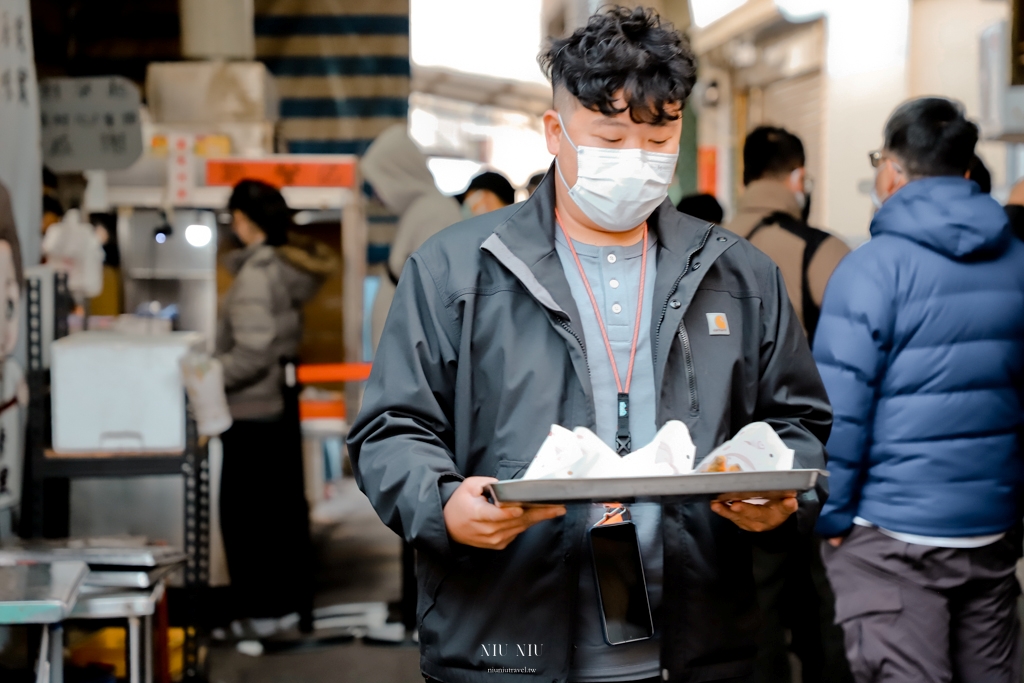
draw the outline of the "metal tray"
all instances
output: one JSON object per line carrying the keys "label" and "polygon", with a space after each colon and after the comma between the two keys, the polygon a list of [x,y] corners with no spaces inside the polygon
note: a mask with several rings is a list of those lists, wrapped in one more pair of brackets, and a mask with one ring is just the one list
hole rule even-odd
{"label": "metal tray", "polygon": [[153,586],[176,569],[177,565],[163,565],[151,569],[131,567],[111,567],[99,565],[101,566],[90,566],[90,571],[85,580],[85,586],[111,588],[140,589],[147,589]]}
{"label": "metal tray", "polygon": [[67,618],[74,606],[83,581],[89,569],[84,562],[70,561],[45,564],[24,564],[12,566],[0,566],[0,624],[45,624],[59,622]]}
{"label": "metal tray", "polygon": [[815,468],[783,471],[714,473],[673,476],[608,479],[552,479],[500,481],[489,486],[497,503],[555,504],[573,502],[630,502],[669,498],[712,497],[728,493],[752,494],[779,491],[805,491],[814,487],[819,476],[828,474]]}
{"label": "metal tray", "polygon": [[61,561],[81,561],[91,565],[98,565],[122,567],[156,567],[176,564],[186,560],[187,556],[181,549],[166,546],[110,547],[81,545],[77,542],[65,541],[28,541],[0,547],[0,562],[5,561],[13,562],[22,561],[48,562]]}

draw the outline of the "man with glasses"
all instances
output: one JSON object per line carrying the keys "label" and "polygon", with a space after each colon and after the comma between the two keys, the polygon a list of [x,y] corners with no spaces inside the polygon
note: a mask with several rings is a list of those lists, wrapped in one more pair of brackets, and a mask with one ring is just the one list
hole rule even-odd
{"label": "man with glasses", "polygon": [[1024,420],[1024,244],[1014,239],[1001,206],[965,177],[979,136],[976,125],[965,118],[962,106],[944,98],[921,98],[899,106],[885,126],[883,148],[869,157],[876,170],[873,197],[879,208],[871,223],[871,240],[848,256],[837,268],[827,290],[813,351],[836,415],[828,445],[831,496],[824,506],[816,530],[830,541],[822,550],[836,598],[836,619],[843,627],[850,666],[856,680],[1019,682],[1020,654],[1015,567],[1020,553],[1021,436]]}

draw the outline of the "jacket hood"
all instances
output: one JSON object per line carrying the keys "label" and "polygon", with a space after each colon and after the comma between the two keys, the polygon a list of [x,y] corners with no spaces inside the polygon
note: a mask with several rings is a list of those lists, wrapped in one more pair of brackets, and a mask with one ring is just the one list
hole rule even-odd
{"label": "jacket hood", "polygon": [[419,198],[428,193],[440,194],[436,187],[433,177],[428,168],[426,158],[408,135],[404,123],[390,127],[378,136],[370,146],[360,162],[360,171],[390,211],[401,216]]}
{"label": "jacket hood", "polygon": [[872,221],[870,231],[872,236],[887,234],[899,235],[955,259],[981,259],[995,257],[1007,248],[1012,236],[1007,216],[1002,207],[988,195],[981,192],[977,184],[969,180],[953,176],[943,176],[920,179],[907,184],[885,202]]}
{"label": "jacket hood", "polygon": [[276,258],[285,266],[279,269],[281,284],[295,303],[302,304],[314,296],[328,276],[335,272],[339,263],[338,256],[330,247],[307,236],[290,233],[288,243],[277,248],[264,244],[258,244],[231,252],[224,257],[223,264],[236,277],[244,265],[248,263],[258,267],[268,267]]}
{"label": "jacket hood", "polygon": [[314,296],[328,277],[336,271],[339,261],[337,254],[325,244],[303,235],[289,234],[289,243],[276,248],[277,255],[287,267],[281,269],[282,282],[294,302],[303,303]]}

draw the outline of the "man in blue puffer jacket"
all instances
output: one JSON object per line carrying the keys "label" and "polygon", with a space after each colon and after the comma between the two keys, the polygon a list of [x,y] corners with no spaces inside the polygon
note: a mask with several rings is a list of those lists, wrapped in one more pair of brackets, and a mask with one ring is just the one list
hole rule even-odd
{"label": "man in blue puffer jacket", "polygon": [[898,107],[885,126],[883,150],[871,154],[878,211],[871,224],[872,239],[841,262],[829,282],[813,351],[836,415],[828,445],[831,495],[822,511],[816,530],[831,541],[822,551],[837,600],[836,619],[843,627],[852,671],[857,681],[1019,681],[1019,626],[1016,613],[1017,581],[1013,573],[1021,541],[1014,532],[1021,517],[1019,499],[1022,488],[1021,434],[1024,375],[1024,243],[1014,239],[1002,208],[965,176],[978,136],[977,126],[965,119],[961,105],[942,98],[921,98]]}

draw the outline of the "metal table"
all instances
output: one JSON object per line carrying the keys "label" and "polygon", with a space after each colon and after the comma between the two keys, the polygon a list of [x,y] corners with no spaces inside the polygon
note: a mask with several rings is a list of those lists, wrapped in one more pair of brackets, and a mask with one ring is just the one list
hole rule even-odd
{"label": "metal table", "polygon": [[72,611],[84,580],[88,572],[88,565],[79,561],[61,561],[48,564],[29,564],[0,566],[0,625],[43,625],[37,671],[37,683],[63,683],[63,629],[61,623]]}
{"label": "metal table", "polygon": [[73,619],[126,619],[128,623],[128,667],[129,683],[153,683],[153,616],[165,590],[163,582],[159,581],[152,587],[146,590],[127,590],[103,588],[86,585],[80,591],[78,600],[68,618]]}

